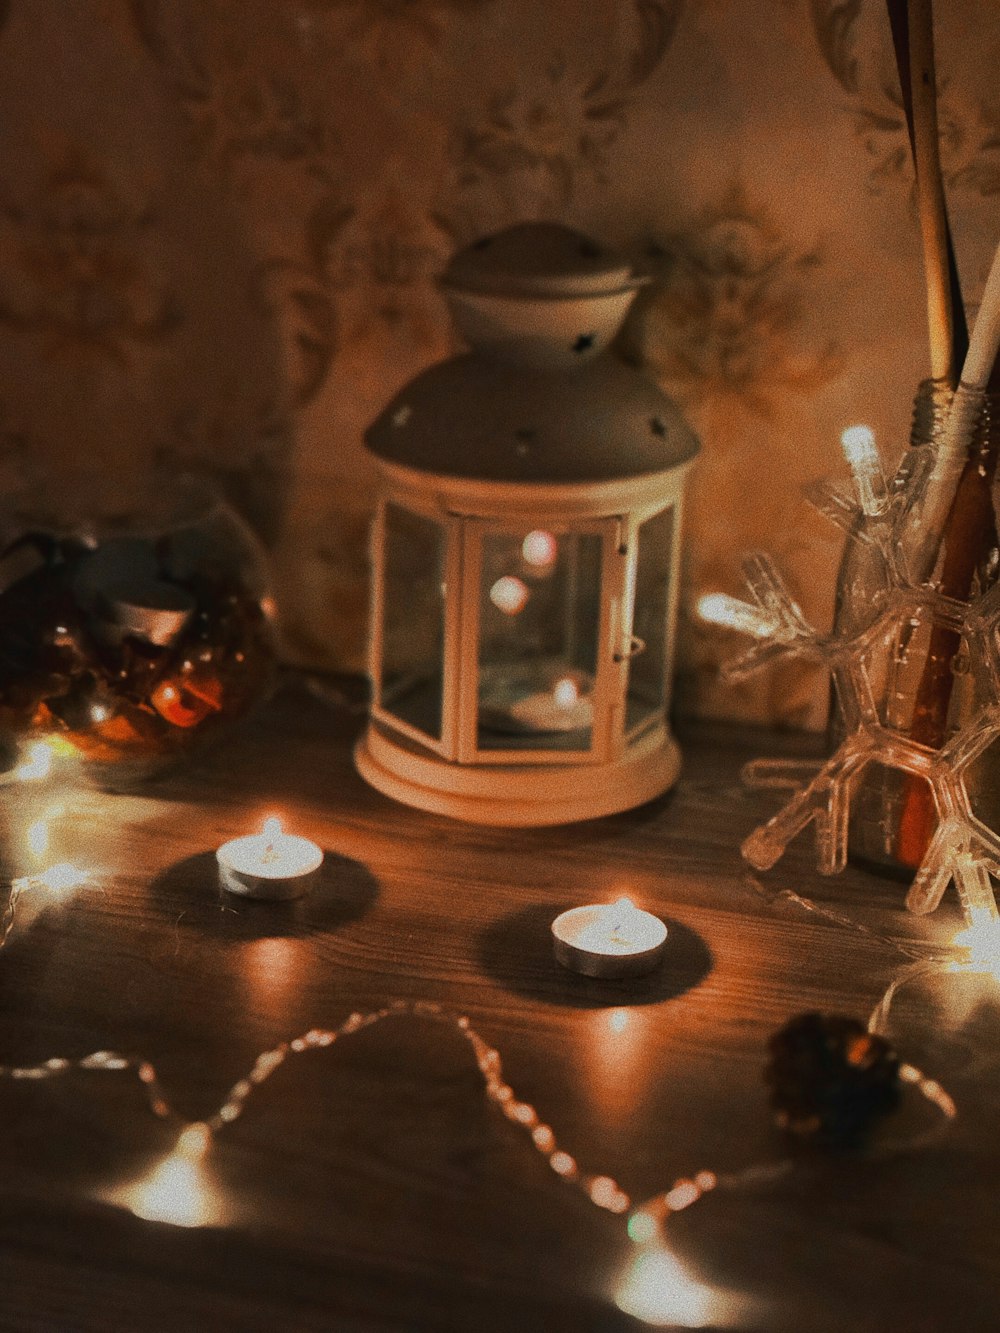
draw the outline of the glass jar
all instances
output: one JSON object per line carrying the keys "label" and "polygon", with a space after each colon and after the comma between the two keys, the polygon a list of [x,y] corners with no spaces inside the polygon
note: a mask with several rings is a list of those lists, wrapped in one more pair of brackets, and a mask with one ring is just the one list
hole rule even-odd
{"label": "glass jar", "polygon": [[266,559],[252,531],[206,483],[183,478],[145,488],[126,502],[112,503],[105,492],[96,503],[91,479],[80,478],[82,488],[62,487],[59,496],[22,494],[10,502],[0,524],[0,746],[8,771],[37,741],[83,767],[99,784],[113,787],[151,776],[241,715],[268,690],[274,675]]}
{"label": "glass jar", "polygon": [[[882,725],[931,749],[939,749],[983,702],[980,677],[972,670],[965,635],[946,624],[929,609],[921,609],[903,624],[893,621],[867,655],[867,672]],[[997,582],[1000,560],[992,497],[1000,433],[1000,401],[986,397],[966,466],[930,581],[957,601],[970,601]],[[875,870],[909,879],[919,865],[937,821],[929,785],[923,779],[877,763],[864,770],[852,794],[849,833],[850,859]],[[887,593],[889,573],[877,549],[849,540],[839,572],[834,625],[839,633],[863,624]],[[924,466],[940,435],[951,402],[951,388],[945,381],[923,381],[915,398],[909,449],[891,485],[896,494],[903,490],[917,467]],[[1000,754],[987,752],[965,775],[977,816],[992,827],[1000,829]],[[845,732],[836,699],[832,697],[829,737],[833,749]]]}

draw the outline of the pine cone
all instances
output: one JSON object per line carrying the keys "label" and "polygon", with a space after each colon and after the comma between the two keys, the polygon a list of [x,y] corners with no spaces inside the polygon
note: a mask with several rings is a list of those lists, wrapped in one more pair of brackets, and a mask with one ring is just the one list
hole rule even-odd
{"label": "pine cone", "polygon": [[812,1012],[795,1017],[769,1039],[770,1060],[764,1076],[771,1089],[771,1103],[778,1127],[801,1142],[827,1147],[846,1148],[858,1146],[875,1120],[893,1110],[900,1100],[899,1059],[886,1040],[870,1034],[862,1023],[853,1018]]}

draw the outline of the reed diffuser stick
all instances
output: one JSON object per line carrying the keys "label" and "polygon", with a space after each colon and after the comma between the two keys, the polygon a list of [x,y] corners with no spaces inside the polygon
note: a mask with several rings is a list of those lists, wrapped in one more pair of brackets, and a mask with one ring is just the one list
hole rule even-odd
{"label": "reed diffuser stick", "polygon": [[932,377],[956,384],[968,344],[968,334],[954,251],[947,215],[940,162],[936,96],[932,0],[886,0],[900,85],[916,178],[917,209],[921,236],[926,287]]}
{"label": "reed diffuser stick", "polygon": [[[955,387],[968,356],[969,337],[953,242],[948,222],[940,159],[937,114],[932,0],[886,0],[915,170],[917,203],[925,273],[931,376],[940,385]],[[973,455],[969,448],[980,413],[982,393],[962,392],[940,448],[933,477],[911,515],[902,543],[911,577],[916,581],[930,579],[940,559],[940,590],[946,595],[962,601],[970,597],[983,552],[997,543],[991,496],[996,457],[988,448]],[[910,738],[933,749],[944,743],[954,684],[953,661],[960,647],[960,636],[938,624],[932,626],[910,721]],[[937,818],[927,783],[909,776],[903,786],[895,850],[897,861],[914,869],[920,862]],[[987,354],[987,328],[980,327],[978,356]],[[908,628],[896,649],[906,651],[914,636]],[[976,372],[975,360],[963,373]]]}
{"label": "reed diffuser stick", "polygon": [[918,212],[923,249],[932,378],[955,382],[953,304],[949,273],[949,240],[940,160],[936,94],[932,7],[931,0],[910,0],[909,19],[909,64],[913,130],[912,144],[916,176]]}

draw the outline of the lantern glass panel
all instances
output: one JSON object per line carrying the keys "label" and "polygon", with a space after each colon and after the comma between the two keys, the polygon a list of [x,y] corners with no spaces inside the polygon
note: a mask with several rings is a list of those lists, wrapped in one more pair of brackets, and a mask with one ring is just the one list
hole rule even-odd
{"label": "lantern glass panel", "polygon": [[659,511],[639,527],[633,626],[633,636],[639,642],[633,646],[634,655],[629,661],[626,703],[626,733],[633,733],[662,715],[667,703],[667,661],[668,623],[671,601],[671,577],[675,515],[673,507]]}
{"label": "lantern glass panel", "polygon": [[393,503],[386,503],[385,512],[380,704],[383,710],[437,741],[441,738],[442,724],[445,627],[444,613],[447,542],[445,531],[438,522]]}
{"label": "lantern glass panel", "polygon": [[480,750],[537,750],[588,751],[593,735],[593,694],[596,676],[601,604],[602,538],[600,532],[558,532],[526,527],[518,531],[484,533],[481,547],[479,668],[477,745]]}

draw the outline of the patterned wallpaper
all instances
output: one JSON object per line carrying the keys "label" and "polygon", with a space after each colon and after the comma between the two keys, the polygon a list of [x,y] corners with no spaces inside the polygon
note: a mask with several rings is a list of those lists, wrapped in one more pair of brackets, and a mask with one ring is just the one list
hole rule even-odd
{"label": "patterned wallpaper", "polygon": [[[844,424],[866,420],[893,454],[904,446],[913,389],[926,368],[922,281],[905,130],[882,0],[335,0],[0,0],[0,459],[7,475],[114,477],[116,489],[139,488],[153,467],[198,467],[213,473],[274,549],[287,655],[302,662],[356,668],[363,663],[372,469],[361,446],[362,430],[407,378],[457,349],[434,278],[457,245],[520,219],[558,219],[626,249],[656,271],[629,320],[622,347],[682,404],[705,445],[691,488],[684,604],[708,588],[740,592],[739,553],[763,545],[780,559],[811,617],[829,617],[839,541],[800,497],[803,483],[842,470],[837,441]],[[964,290],[974,301],[997,239],[1000,186],[1000,28],[988,5],[955,0],[937,6],[943,158]],[[734,645],[684,616],[678,699],[691,711],[820,725],[826,685],[807,672],[785,670],[735,690],[718,683],[715,667]]]}

